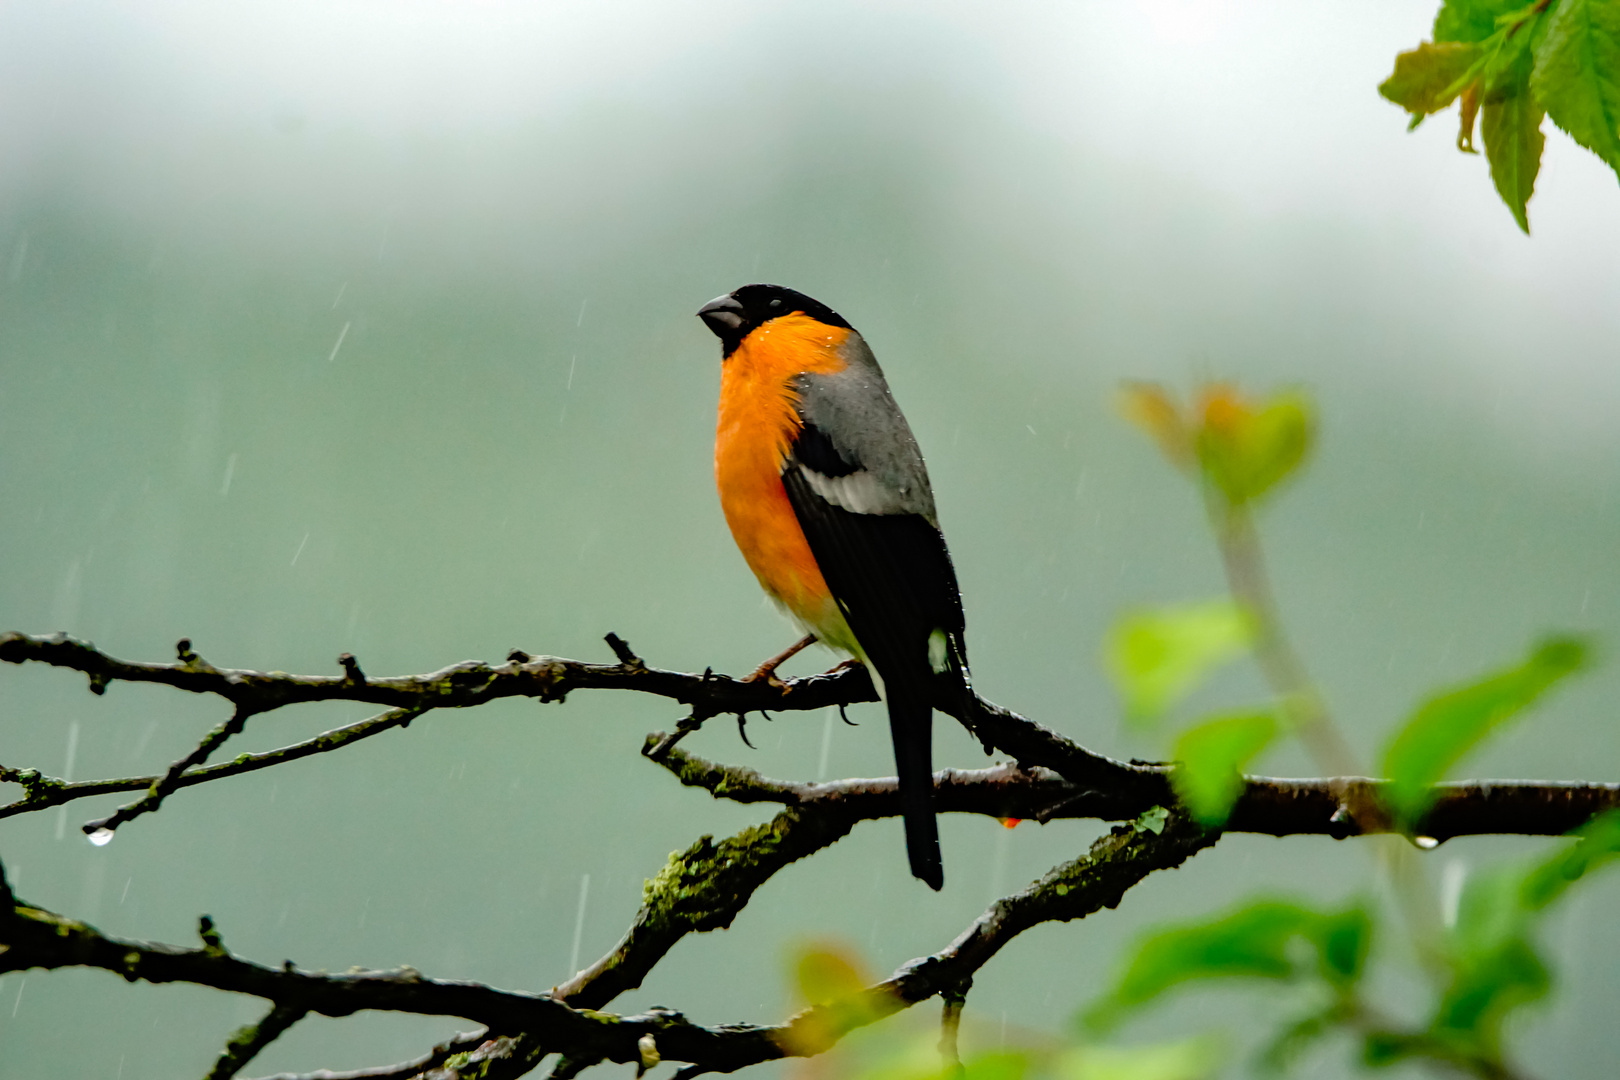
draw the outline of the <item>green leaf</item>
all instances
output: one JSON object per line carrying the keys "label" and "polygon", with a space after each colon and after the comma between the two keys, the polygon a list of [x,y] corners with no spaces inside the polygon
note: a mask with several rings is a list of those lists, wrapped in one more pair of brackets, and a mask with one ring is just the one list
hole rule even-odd
{"label": "green leaf", "polygon": [[1240,655],[1251,645],[1254,633],[1252,617],[1227,599],[1194,605],[1128,613],[1120,619],[1110,633],[1105,648],[1105,662],[1125,702],[1127,719],[1146,727],[1190,692],[1208,672]]}
{"label": "green leaf", "polygon": [[1489,868],[1469,877],[1458,904],[1455,923],[1448,936],[1448,947],[1454,958],[1465,960],[1469,955],[1493,952],[1507,941],[1524,935],[1529,924],[1526,911],[1520,900],[1526,868],[1519,863]]}
{"label": "green leaf", "polygon": [[1596,818],[1574,834],[1579,839],[1576,844],[1553,855],[1536,866],[1526,875],[1521,890],[1521,901],[1527,910],[1539,911],[1559,899],[1568,888],[1588,873],[1620,858],[1620,811],[1613,811]]}
{"label": "green leaf", "polygon": [[1455,100],[1462,88],[1456,85],[1480,56],[1480,47],[1471,43],[1449,42],[1434,43],[1424,42],[1415,49],[1397,54],[1394,71],[1378,88],[1380,94],[1412,114],[1414,121],[1445,108]]}
{"label": "green leaf", "polygon": [[1330,1034],[1347,1019],[1343,1003],[1336,1001],[1324,1008],[1316,1010],[1290,1022],[1275,1034],[1259,1053],[1257,1063],[1263,1073],[1287,1073],[1310,1047]]}
{"label": "green leaf", "polygon": [[1487,101],[1481,109],[1481,128],[1494,185],[1521,229],[1528,235],[1527,203],[1533,192],[1545,140],[1539,128],[1545,112],[1528,92],[1522,92],[1495,103]]}
{"label": "green leaf", "polygon": [[1550,990],[1550,977],[1534,945],[1532,933],[1539,915],[1587,873],[1620,859],[1620,812],[1600,816],[1577,832],[1578,842],[1532,863],[1502,867],[1469,880],[1445,951],[1452,975],[1430,1023],[1430,1036],[1438,1045],[1463,1048],[1475,1055],[1499,1055],[1503,1024],[1510,1011],[1544,996]]}
{"label": "green leaf", "polygon": [[1476,74],[1484,89],[1486,102],[1516,94],[1527,92],[1533,65],[1532,50],[1544,35],[1546,13],[1532,5],[1499,20],[1498,33],[1481,45],[1485,57]]}
{"label": "green leaf", "polygon": [[1322,915],[1313,936],[1318,952],[1319,972],[1326,981],[1340,988],[1348,988],[1359,979],[1364,970],[1373,935],[1373,921],[1365,909],[1358,906],[1339,912]]}
{"label": "green leaf", "polygon": [[1236,403],[1223,408],[1218,400],[1206,407],[1204,423],[1197,433],[1195,447],[1205,475],[1233,505],[1259,498],[1299,467],[1310,447],[1315,422],[1309,401],[1301,394],[1286,393],[1274,396],[1257,409]]}
{"label": "green leaf", "polygon": [[1128,1047],[1091,1046],[1070,1051],[1059,1060],[1055,1072],[1064,1080],[1200,1080],[1214,1075],[1221,1063],[1222,1049],[1220,1040],[1211,1036],[1175,1043]]}
{"label": "green leaf", "polygon": [[852,1080],[1021,1080],[1030,1075],[1049,1076],[1048,1069],[1033,1066],[1031,1051],[1023,1049],[1003,1049],[964,1055],[960,1070],[942,1061],[937,1033],[896,1043],[892,1035],[870,1039],[862,1044],[867,1054],[871,1054],[877,1059],[856,1069],[846,1056],[836,1073]]}
{"label": "green leaf", "polygon": [[1432,35],[1434,42],[1480,42],[1496,33],[1498,21],[1502,16],[1524,8],[1523,0],[1445,0],[1437,14]]}
{"label": "green leaf", "polygon": [[1431,1025],[1431,1032],[1464,1035],[1488,1053],[1494,1054],[1499,1048],[1501,1023],[1512,1009],[1545,996],[1550,986],[1548,971],[1529,943],[1521,938],[1513,938],[1486,952],[1468,954],[1457,963],[1453,980],[1444,993]]}
{"label": "green leaf", "polygon": [[[953,1075],[948,1069],[934,1074],[944,1080],[1023,1080],[1030,1068],[1029,1056],[1026,1052],[1000,1050],[974,1056],[968,1059],[963,1070]],[[936,1046],[930,1044],[929,1048],[937,1057],[938,1051]]]}
{"label": "green leaf", "polygon": [[1262,712],[1230,715],[1211,720],[1187,730],[1177,740],[1172,756],[1180,765],[1171,774],[1172,783],[1181,802],[1200,823],[1210,826],[1223,825],[1243,788],[1242,769],[1275,739],[1280,728],[1274,714]]}
{"label": "green leaf", "polygon": [[[1292,942],[1303,936],[1317,948],[1317,972],[1323,974],[1347,963],[1349,955],[1365,956],[1363,940],[1370,939],[1371,927],[1364,912],[1346,921],[1345,914],[1324,915],[1308,907],[1286,901],[1262,900],[1213,921],[1189,924],[1157,931],[1141,941],[1111,994],[1087,1011],[1085,1022],[1096,1029],[1113,1025],[1127,1012],[1140,1007],[1182,983],[1197,980],[1240,977],[1287,980],[1311,970],[1301,968]],[[1345,929],[1359,919],[1361,937],[1353,948],[1346,949]],[[1323,962],[1324,942],[1335,941],[1335,961]],[[1350,965],[1359,974],[1360,959]]]}
{"label": "green leaf", "polygon": [[1491,732],[1535,702],[1548,689],[1586,664],[1587,646],[1577,638],[1557,637],[1542,641],[1524,663],[1493,674],[1477,682],[1446,691],[1425,701],[1388,744],[1383,759],[1383,773],[1390,779],[1389,802],[1401,823],[1414,825],[1432,800],[1431,788],[1459,760]]}
{"label": "green leaf", "polygon": [[1610,0],[1562,0],[1549,16],[1545,35],[1536,48],[1530,86],[1554,123],[1620,173],[1620,4]]}

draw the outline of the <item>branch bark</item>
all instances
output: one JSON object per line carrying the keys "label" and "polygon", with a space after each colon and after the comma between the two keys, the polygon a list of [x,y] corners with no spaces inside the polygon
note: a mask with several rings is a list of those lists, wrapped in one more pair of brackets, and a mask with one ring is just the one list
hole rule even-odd
{"label": "branch bark", "polygon": [[[183,641],[178,664],[124,662],[67,635],[33,636],[12,632],[0,634],[0,660],[16,663],[35,661],[85,672],[99,694],[113,681],[146,681],[224,697],[239,710],[266,711],[288,704],[337,699],[396,705],[392,711],[294,745],[212,766],[171,769],[168,774],[67,784],[30,770],[0,765],[0,779],[24,786],[24,798],[0,807],[0,818],[112,792],[188,787],[338,749],[409,722],[429,709],[474,707],[499,698],[523,695],[558,702],[575,689],[624,689],[670,698],[690,708],[686,731],[716,716],[757,711],[803,711],[876,700],[867,672],[857,665],[778,684],[650,668],[612,634],[619,663],[608,665],[514,653],[503,666],[468,661],[423,675],[366,678],[350,656],[342,676],[308,676],[213,667]],[[937,703],[989,746],[1012,756],[1021,766],[1009,772],[946,770],[937,776],[943,809],[1037,819],[1068,816],[1130,821],[1152,806],[1174,804],[1169,765],[1128,764],[1092,752],[1049,728],[976,696],[964,700],[943,693]],[[1436,840],[1481,833],[1562,834],[1604,810],[1620,807],[1620,784],[1467,781],[1440,785],[1441,795],[1417,831]],[[1375,805],[1381,782],[1366,778],[1282,779],[1251,776],[1226,828],[1277,836],[1311,834],[1343,837],[1382,830],[1385,823],[1358,809]],[[679,731],[648,746],[656,755],[678,763]],[[755,785],[731,783],[728,798],[763,801]],[[774,783],[776,792],[798,799],[817,786]],[[85,832],[116,825],[116,817],[87,823]],[[841,791],[834,784],[817,795],[831,799]],[[882,781],[848,781],[869,791]]]}
{"label": "branch bark", "polygon": [[[605,665],[514,652],[503,666],[465,662],[423,675],[370,679],[352,656],[341,657],[342,676],[305,676],[216,668],[181,641],[177,664],[122,662],[72,637],[0,634],[0,660],[35,661],[82,671],[99,694],[113,681],[155,682],[229,700],[234,716],[162,775],[66,784],[29,769],[0,767],[0,780],[22,784],[24,798],[0,809],[0,818],[101,794],[146,789],[147,796],[86,828],[116,827],[176,790],[346,747],[437,708],[466,708],[513,695],[558,702],[575,689],[626,689],[670,698],[691,710],[674,733],[649,735],[643,753],[685,783],[731,801],[782,805],[773,819],[718,842],[703,836],[648,882],[637,918],[613,951],[548,994],[509,992],[474,983],[432,980],[409,968],[335,975],[261,966],[231,955],[206,918],[200,950],[110,938],[82,922],[15,902],[0,867],[0,971],[87,965],[154,982],[188,982],[261,997],[273,1005],[263,1022],[236,1033],[213,1073],[227,1078],[303,1014],[345,1016],[363,1008],[458,1016],[486,1025],[484,1032],[445,1044],[419,1060],[352,1074],[312,1073],[304,1078],[518,1077],[558,1053],[557,1076],[571,1076],[597,1062],[687,1062],[681,1076],[732,1070],[776,1057],[820,1053],[849,1031],[940,993],[959,1005],[971,978],[1006,942],[1036,924],[1079,918],[1118,901],[1151,871],[1177,865],[1219,837],[1173,812],[1160,833],[1141,825],[1118,826],[1085,856],[1063,864],[1022,892],[997,902],[949,945],[849,999],[818,1005],[778,1025],[700,1026],[667,1009],[626,1017],[597,1011],[640,983],[684,935],[728,927],[762,883],[784,867],[838,841],[861,821],[899,814],[898,790],[892,777],[815,783],[777,780],[693,756],[678,745],[683,736],[720,714],[817,709],[875,699],[869,677],[859,665],[784,683],[650,669],[622,640],[608,636],[618,663]],[[1015,761],[977,770],[945,769],[935,775],[937,809],[1045,822],[1059,817],[1130,821],[1156,806],[1173,806],[1172,765],[1119,762],[1088,750],[1050,729],[975,696],[953,698],[943,687],[936,706],[959,719],[989,749],[1000,749]],[[1477,833],[1561,834],[1620,804],[1620,784],[1471,781],[1443,785],[1419,832],[1438,841]],[[1356,810],[1380,804],[1383,781],[1358,777],[1303,779],[1250,777],[1225,831],[1344,837],[1387,828],[1387,817]],[[210,766],[201,763],[254,715],[299,702],[368,700],[391,710],[291,746]]]}
{"label": "branch bark", "polygon": [[[500,1055],[528,1071],[544,1054],[559,1053],[572,1062],[644,1063],[650,1047],[661,1060],[691,1063],[679,1076],[728,1071],[787,1056],[823,1053],[846,1034],[941,993],[955,993],[1010,940],[1037,924],[1081,918],[1118,902],[1127,890],[1153,871],[1174,867],[1219,838],[1180,815],[1172,815],[1161,831],[1122,825],[1095,842],[1087,855],[1059,866],[1018,894],[999,900],[938,953],[906,964],[890,978],[846,998],[812,1006],[780,1024],[701,1026],[668,1009],[626,1017],[578,1007],[583,1000],[608,998],[625,987],[624,965],[603,967],[570,993],[531,994],[500,990],[477,983],[429,979],[411,968],[334,975],[258,965],[230,954],[208,921],[203,923],[204,945],[194,949],[111,937],[82,922],[25,903],[0,909],[0,973],[31,968],[91,967],[113,972],[130,981],[183,982],[262,997],[274,1005],[264,1024],[291,1020],[310,1012],[339,1018],[364,1009],[462,1017],[486,1024],[494,1039],[508,1037]],[[435,1061],[436,1075],[460,1076],[454,1056]],[[654,882],[644,912],[668,911]],[[634,941],[611,955],[657,951]],[[522,1075],[489,1069],[487,1060],[478,1062],[479,1076]],[[758,861],[750,872],[768,877],[775,869]],[[667,896],[683,891],[666,870]],[[701,918],[685,920],[691,929],[714,929]],[[265,1044],[248,1033],[241,1037],[255,1052]],[[388,1070],[352,1076],[413,1076]],[[722,890],[705,890],[711,903]]]}

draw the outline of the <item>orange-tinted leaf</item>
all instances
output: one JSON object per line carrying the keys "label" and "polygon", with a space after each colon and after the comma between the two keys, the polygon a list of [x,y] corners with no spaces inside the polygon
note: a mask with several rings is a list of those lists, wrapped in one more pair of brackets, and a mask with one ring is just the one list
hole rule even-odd
{"label": "orange-tinted leaf", "polygon": [[825,942],[814,942],[797,949],[790,957],[795,997],[800,1004],[811,1006],[776,1037],[791,1054],[812,1055],[824,1052],[848,1031],[871,1022],[885,1014],[882,997],[867,993],[871,981],[857,954],[847,947]]}
{"label": "orange-tinted leaf", "polygon": [[821,1004],[854,994],[864,989],[871,981],[864,971],[859,956],[846,947],[824,942],[810,944],[798,950],[793,961],[794,982],[799,999],[805,1004]]}
{"label": "orange-tinted leaf", "polygon": [[1393,72],[1378,88],[1380,94],[1412,114],[1415,122],[1425,116],[1443,110],[1456,99],[1461,88],[1457,85],[1478,58],[1481,50],[1478,45],[1453,42],[1424,42],[1415,49],[1398,54]]}
{"label": "orange-tinted leaf", "polygon": [[1125,417],[1153,437],[1169,460],[1178,467],[1189,468],[1193,460],[1192,439],[1191,434],[1178,406],[1160,385],[1143,382],[1128,382],[1121,390],[1120,408]]}
{"label": "orange-tinted leaf", "polygon": [[1280,394],[1258,405],[1245,399],[1233,388],[1218,384],[1205,388],[1199,404],[1195,448],[1205,476],[1233,506],[1261,497],[1302,463],[1310,444],[1313,427],[1312,411],[1307,400],[1299,394]]}
{"label": "orange-tinted leaf", "polygon": [[1474,145],[1474,135],[1476,118],[1480,103],[1480,83],[1476,80],[1463,91],[1460,100],[1460,122],[1457,146],[1460,151],[1472,154],[1479,153]]}

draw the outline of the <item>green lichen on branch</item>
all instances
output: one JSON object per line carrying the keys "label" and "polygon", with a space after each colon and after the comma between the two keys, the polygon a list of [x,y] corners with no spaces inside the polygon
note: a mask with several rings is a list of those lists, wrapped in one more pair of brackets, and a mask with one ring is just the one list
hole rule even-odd
{"label": "green lichen on branch", "polygon": [[578,1008],[598,1007],[625,991],[639,986],[646,975],[685,934],[727,928],[760,886],[784,867],[843,838],[860,818],[856,815],[821,806],[813,810],[791,808],[719,842],[706,835],[685,850],[673,853],[661,871],[644,885],[644,901],[632,925],[613,951],[553,991],[556,997]]}
{"label": "green lichen on branch", "polygon": [[687,931],[703,931],[728,927],[747,896],[735,888],[741,878],[767,877],[775,867],[770,865],[781,846],[782,834],[792,828],[791,812],[782,813],[770,822],[752,827],[715,845],[712,836],[705,835],[683,852],[673,852],[662,871],[644,883],[643,900],[647,920]]}
{"label": "green lichen on branch", "polygon": [[227,1041],[221,1055],[204,1080],[231,1080],[266,1047],[306,1015],[306,1010],[297,1006],[277,1003],[261,1021],[237,1029]]}
{"label": "green lichen on branch", "polygon": [[534,1040],[516,1036],[495,1036],[482,1041],[477,1047],[445,1056],[442,1061],[424,1063],[432,1066],[423,1070],[422,1075],[439,1080],[503,1080],[528,1074],[537,1066],[546,1053]]}
{"label": "green lichen on branch", "polygon": [[657,752],[667,737],[664,733],[656,732],[647,735],[642,753],[672,773],[684,786],[703,788],[716,797],[738,802],[770,801],[792,803],[797,801],[796,786],[766,778],[756,770],[742,766],[724,765],[692,755],[674,745]]}
{"label": "green lichen on branch", "polygon": [[0,782],[16,783],[24,788],[24,796],[19,805],[27,806],[36,803],[49,803],[61,792],[67,789],[68,783],[64,780],[43,775],[37,769],[29,768],[17,769],[0,766]]}

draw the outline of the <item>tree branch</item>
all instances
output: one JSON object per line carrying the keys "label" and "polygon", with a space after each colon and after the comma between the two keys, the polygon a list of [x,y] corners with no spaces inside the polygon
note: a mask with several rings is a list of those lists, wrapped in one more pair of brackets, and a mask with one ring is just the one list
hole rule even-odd
{"label": "tree branch", "polygon": [[[393,710],[354,724],[328,731],[309,740],[259,754],[243,754],[229,762],[191,769],[180,774],[170,786],[173,790],[258,770],[316,754],[330,751],[393,728],[407,726],[425,710],[408,708]],[[117,792],[149,789],[164,778],[151,776],[70,783],[42,776],[36,770],[8,768],[0,764],[0,780],[18,783],[25,788],[25,798],[0,807],[0,819],[88,797]]]}
{"label": "tree branch", "polygon": [[227,721],[211,730],[193,751],[171,765],[164,775],[153,782],[144,797],[119,808],[110,816],[85,823],[81,829],[94,839],[101,835],[107,838],[122,824],[145,813],[156,811],[166,797],[176,789],[187,770],[203,764],[215,749],[244,729],[246,722],[254,713],[253,709],[239,704]]}
{"label": "tree branch", "polygon": [[[8,631],[0,635],[0,660],[16,663],[34,661],[85,672],[98,695],[113,681],[156,682],[189,692],[217,694],[239,707],[262,713],[291,704],[340,700],[365,701],[397,708],[470,708],[504,697],[533,697],[543,702],[560,701],[575,689],[627,689],[669,698],[690,707],[692,725],[719,715],[769,711],[801,711],[878,700],[867,672],[859,665],[842,666],[827,673],[780,682],[739,680],[709,672],[697,675],[647,667],[616,635],[611,636],[630,658],[609,666],[513,652],[504,666],[468,661],[427,674],[384,678],[357,677],[358,663],[347,663],[345,676],[307,676],[214,667],[195,654],[185,640],[179,664],[133,663],[112,658],[89,643],[64,635],[37,636]],[[1050,729],[975,696],[963,698],[942,679],[936,707],[961,721],[977,738],[1026,764],[1050,767],[1077,784],[1128,793],[1148,806],[1171,800],[1164,770],[1120,762],[1094,753]]]}
{"label": "tree branch", "polygon": [[232,1080],[258,1053],[306,1015],[304,1008],[277,1003],[258,1024],[243,1026],[228,1041],[225,1049],[204,1080]]}
{"label": "tree branch", "polygon": [[[1620,784],[1507,781],[1461,781],[1436,785],[1437,800],[1420,825],[1420,834],[1441,841],[1460,836],[1505,833],[1520,835],[1563,835],[1606,810],[1620,808]],[[1114,793],[1079,788],[1049,769],[1002,764],[979,770],[944,769],[935,774],[935,810],[1041,821],[1060,819],[1132,820],[1153,805]],[[1343,838],[1363,833],[1347,809],[1359,798],[1380,798],[1387,782],[1365,778],[1298,779],[1247,777],[1244,792],[1223,830],[1276,836],[1321,835]],[[796,807],[829,806],[861,819],[899,815],[901,807],[895,778],[854,779],[826,782],[793,782],[770,779],[747,767],[718,765],[674,747],[660,762],[685,785],[703,788],[716,797],[744,803],[773,802]],[[1366,832],[1380,831],[1381,817]],[[649,747],[661,736],[648,736]]]}
{"label": "tree branch", "polygon": [[[172,791],[347,746],[439,707],[472,707],[501,697],[528,696],[552,702],[579,688],[631,689],[671,698],[692,710],[674,735],[650,735],[643,752],[686,784],[737,802],[773,802],[785,808],[771,820],[718,842],[703,836],[645,885],[643,906],[616,949],[548,994],[512,993],[477,984],[431,980],[410,969],[330,975],[263,967],[231,956],[205,920],[200,951],[108,938],[85,924],[13,902],[0,867],[0,971],[90,965],[152,982],[181,981],[260,996],[274,1006],[261,1023],[236,1034],[214,1072],[227,1077],[308,1011],[339,1017],[364,1008],[459,1016],[484,1024],[487,1031],[442,1045],[419,1060],[353,1074],[312,1073],[303,1078],[506,1077],[522,1076],[548,1054],[561,1054],[556,1074],[568,1077],[598,1062],[687,1061],[683,1076],[734,1069],[784,1055],[819,1053],[849,1031],[937,994],[957,994],[1006,941],[1037,923],[1077,918],[1111,905],[1151,870],[1177,865],[1218,837],[1173,813],[1161,836],[1137,826],[1116,828],[1083,858],[1061,865],[1023,892],[999,901],[947,948],[850,999],[814,1007],[780,1025],[702,1027],[667,1009],[629,1018],[595,1011],[640,982],[684,935],[727,927],[765,881],[780,869],[839,840],[860,821],[899,814],[898,790],[892,777],[817,783],[776,780],[693,756],[676,745],[683,734],[721,714],[816,709],[875,699],[869,677],[859,665],[781,684],[650,669],[622,640],[608,636],[619,664],[599,665],[514,652],[500,667],[468,662],[425,675],[372,679],[345,653],[342,676],[300,676],[214,668],[182,642],[175,665],[120,662],[72,638],[2,634],[0,660],[42,662],[86,672],[96,693],[117,680],[156,682],[231,700],[235,714],[164,775],[69,784],[26,770],[0,768],[0,779],[22,784],[25,798],[0,809],[0,818],[93,795],[147,789],[148,796],[105,821],[126,820]],[[935,775],[937,809],[1009,818],[1133,820],[1153,806],[1174,806],[1169,765],[1123,763],[1092,753],[1050,729],[972,695],[956,696],[942,684],[936,706],[956,717],[989,748],[999,748],[1017,760],[981,770],[943,770]],[[1475,781],[1443,785],[1419,832],[1435,839],[1489,832],[1559,835],[1620,804],[1620,785]],[[1383,782],[1365,778],[1287,779],[1249,777],[1226,831],[1347,836],[1384,828],[1384,818],[1355,812],[1380,800]],[[200,762],[251,715],[297,702],[364,699],[394,706],[390,711],[294,745],[212,766]]]}
{"label": "tree branch", "polygon": [[[92,691],[100,695],[115,681],[160,683],[187,692],[212,694],[259,712],[307,702],[348,700],[394,707],[472,707],[505,697],[532,697],[544,702],[560,701],[577,689],[628,689],[676,700],[708,716],[762,710],[812,710],[844,703],[878,700],[864,669],[855,666],[774,686],[765,682],[747,683],[724,676],[701,676],[647,667],[639,659],[613,664],[599,664],[514,652],[504,665],[467,661],[426,674],[391,677],[316,676],[217,668],[194,653],[177,664],[127,662],[107,655],[88,642],[61,634],[45,636],[0,632],[0,660],[15,663],[35,661],[88,674]],[[346,669],[358,674],[357,663]]]}
{"label": "tree branch", "polygon": [[[281,1073],[261,1080],[409,1080],[429,1074],[435,1080],[457,1080],[463,1074],[483,1080],[493,1080],[499,1073],[491,1071],[513,1061],[512,1053],[517,1047],[517,1040],[509,1036],[489,1037],[487,1030],[458,1036],[436,1046],[427,1054],[414,1060],[380,1068],[336,1071],[322,1069],[304,1073]],[[523,1065],[524,1072],[530,1070],[539,1061],[535,1059]]]}
{"label": "tree branch", "polygon": [[[1219,837],[1176,815],[1158,832],[1123,825],[1095,842],[1087,855],[1059,866],[1018,894],[999,900],[939,953],[907,964],[888,979],[850,997],[812,1007],[776,1026],[734,1025],[703,1027],[668,1009],[627,1017],[574,1007],[579,999],[608,996],[618,968],[608,967],[573,991],[576,1002],[563,1002],[561,994],[539,995],[499,990],[478,983],[432,980],[409,968],[334,975],[265,967],[231,955],[205,919],[203,948],[193,949],[110,937],[84,923],[26,904],[0,911],[0,972],[32,968],[93,967],[149,982],[183,982],[262,997],[275,1004],[269,1019],[313,1012],[336,1017],[366,1009],[464,1017],[487,1025],[491,1032],[512,1036],[500,1055],[528,1070],[546,1053],[563,1053],[566,1059],[644,1064],[648,1057],[691,1063],[682,1075],[730,1071],[771,1059],[822,1053],[846,1034],[942,992],[955,993],[1011,939],[1038,923],[1076,919],[1117,904],[1127,890],[1151,872],[1176,866]],[[649,909],[671,912],[678,920],[686,884],[667,871],[649,886]],[[695,908],[706,912],[722,890],[705,889]],[[395,1068],[351,1076],[409,1076]],[[687,921],[696,929],[713,928],[700,913]],[[459,1070],[449,1055],[437,1062]]]}

